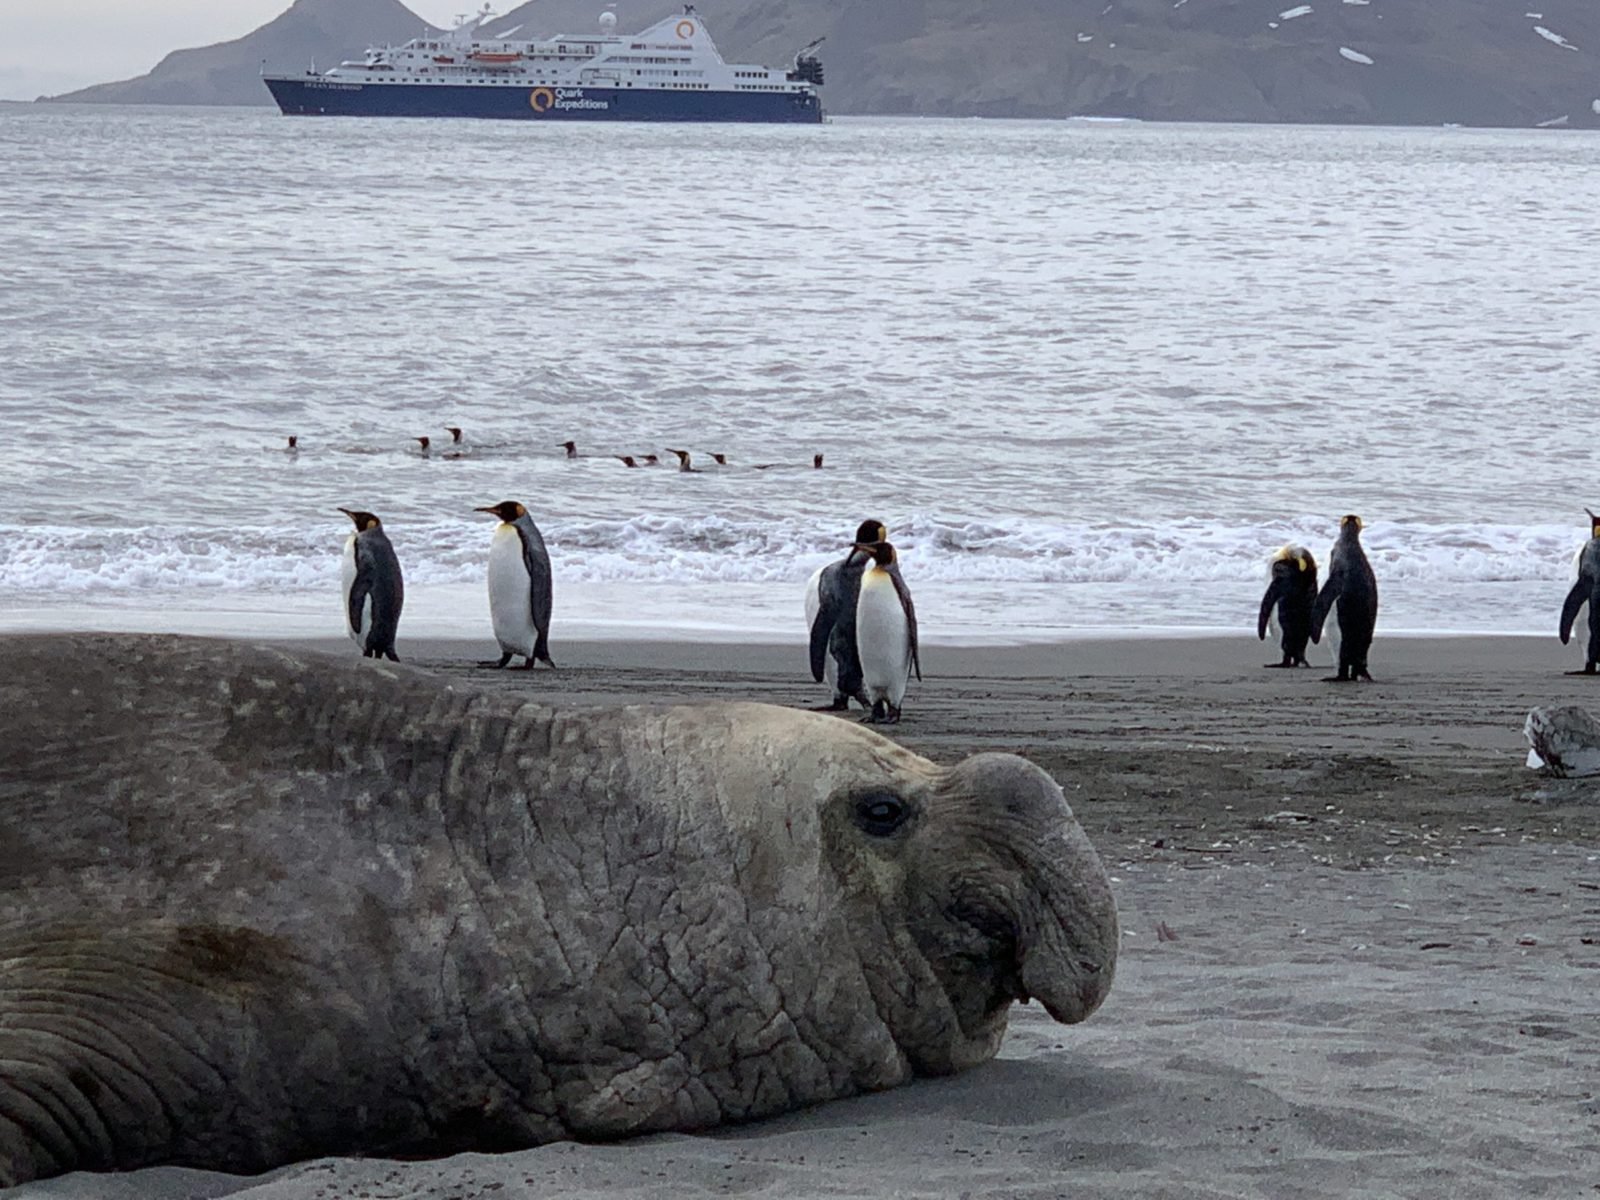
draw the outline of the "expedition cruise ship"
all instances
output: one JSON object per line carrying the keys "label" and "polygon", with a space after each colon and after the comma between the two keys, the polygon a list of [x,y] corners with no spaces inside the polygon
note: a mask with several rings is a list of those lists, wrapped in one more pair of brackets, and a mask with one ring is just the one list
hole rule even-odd
{"label": "expedition cruise ship", "polygon": [[693,5],[633,36],[617,36],[615,13],[601,13],[598,35],[570,35],[535,41],[482,37],[483,28],[494,16],[486,7],[450,31],[368,50],[364,62],[347,61],[323,73],[262,76],[282,112],[289,115],[464,117],[541,120],[622,120],[817,123],[823,119],[818,87],[823,83],[822,63],[814,54],[820,39],[801,50],[788,71],[724,62]]}

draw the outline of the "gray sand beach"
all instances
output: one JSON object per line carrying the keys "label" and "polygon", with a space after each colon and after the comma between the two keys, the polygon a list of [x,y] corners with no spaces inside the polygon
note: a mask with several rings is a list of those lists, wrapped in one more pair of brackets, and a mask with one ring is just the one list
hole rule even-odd
{"label": "gray sand beach", "polygon": [[[1578,657],[1551,638],[1378,639],[1370,686],[1328,686],[1321,670],[1263,671],[1267,648],[1246,638],[1150,640],[975,649],[929,647],[895,738],[943,763],[977,750],[1017,750],[1055,775],[1113,875],[1125,936],[1116,984],[1104,1008],[1081,1027],[1056,1026],[1035,1006],[1017,1007],[1000,1059],[968,1073],[714,1133],[422,1161],[324,1160],[249,1179],[164,1168],[117,1177],[78,1175],[16,1188],[14,1196],[160,1200],[200,1198],[749,1196],[1510,1197],[1595,1195],[1600,1151],[1600,791],[1591,782],[1545,780],[1525,766],[1521,722],[1532,704],[1600,703],[1600,679],[1564,676]],[[506,689],[559,706],[742,699],[805,707],[825,699],[805,678],[801,647],[618,643],[556,644],[557,672],[476,671],[488,645],[401,642],[406,662],[463,686]]]}

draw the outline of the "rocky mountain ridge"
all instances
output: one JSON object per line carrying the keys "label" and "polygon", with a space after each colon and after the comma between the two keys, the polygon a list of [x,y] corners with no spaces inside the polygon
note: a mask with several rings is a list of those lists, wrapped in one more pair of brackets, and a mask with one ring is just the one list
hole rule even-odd
{"label": "rocky mountain ridge", "polygon": [[[810,39],[823,35],[829,112],[1011,117],[1120,116],[1140,119],[1530,127],[1547,123],[1600,128],[1600,5],[1588,0],[1315,0],[1297,5],[1285,0],[699,0],[696,6],[727,57],[779,66]],[[56,97],[79,102],[267,103],[258,68],[292,69],[358,55],[365,45],[414,37],[426,24],[396,0],[297,0],[286,13],[242,39],[170,55],[146,76]],[[655,0],[531,0],[488,26],[521,37],[592,31],[603,8],[613,8],[624,32],[669,14],[676,5]]]}

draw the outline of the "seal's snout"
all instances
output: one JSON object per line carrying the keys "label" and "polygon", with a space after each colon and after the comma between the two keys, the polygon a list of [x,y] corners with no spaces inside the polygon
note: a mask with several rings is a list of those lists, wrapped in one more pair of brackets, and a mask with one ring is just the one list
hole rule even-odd
{"label": "seal's snout", "polygon": [[977,815],[1003,834],[1020,871],[1013,885],[1020,933],[1016,999],[1037,999],[1056,1020],[1069,1024],[1084,1020],[1104,1002],[1114,979],[1120,930],[1114,897],[1104,867],[1055,782],[1042,769],[1014,755],[986,754],[967,760],[952,772],[951,780],[970,788],[977,802]]}

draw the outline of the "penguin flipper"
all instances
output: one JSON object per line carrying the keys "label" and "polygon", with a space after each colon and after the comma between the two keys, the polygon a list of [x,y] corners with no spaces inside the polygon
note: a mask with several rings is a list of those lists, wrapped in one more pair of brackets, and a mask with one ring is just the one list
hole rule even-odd
{"label": "penguin flipper", "polygon": [[1342,590],[1337,576],[1331,576],[1318,594],[1313,609],[1311,627],[1311,640],[1315,643],[1320,643],[1322,633],[1325,622]]}
{"label": "penguin flipper", "polygon": [[[553,606],[553,588],[552,571],[547,551],[536,529],[531,531],[518,524],[524,566],[530,581],[530,617],[539,636],[534,656],[548,662],[547,637]],[[546,653],[538,653],[541,647],[545,647]]]}
{"label": "penguin flipper", "polygon": [[369,555],[365,554],[358,539],[354,551],[356,573],[348,595],[347,620],[351,634],[360,636],[365,607],[372,593],[375,579],[374,567]]}
{"label": "penguin flipper", "polygon": [[1569,643],[1572,629],[1580,609],[1589,600],[1593,581],[1582,575],[1574,582],[1565,599],[1562,610],[1559,631],[1560,640],[1564,645]]}
{"label": "penguin flipper", "polygon": [[909,590],[897,568],[893,567],[889,571],[907,620],[907,633],[912,667],[919,683],[921,679],[917,620],[913,601]]}
{"label": "penguin flipper", "polygon": [[1265,640],[1272,612],[1288,589],[1288,579],[1275,572],[1272,580],[1263,597],[1258,614],[1258,640]]}
{"label": "penguin flipper", "polygon": [[814,682],[824,682],[827,658],[833,631],[843,610],[844,598],[838,583],[839,572],[834,564],[821,570],[813,576],[814,594],[808,586],[807,603],[808,610],[815,603],[815,611],[811,618],[809,637],[809,663]]}

